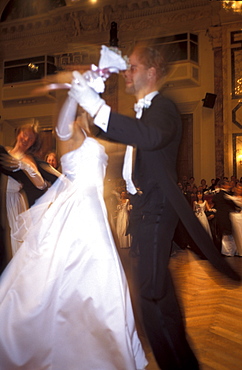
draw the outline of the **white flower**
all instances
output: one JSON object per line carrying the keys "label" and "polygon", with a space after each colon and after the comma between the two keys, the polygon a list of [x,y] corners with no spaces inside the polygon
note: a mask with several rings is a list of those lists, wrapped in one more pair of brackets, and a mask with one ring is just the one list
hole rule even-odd
{"label": "white flower", "polygon": [[107,47],[103,45],[102,44],[101,55],[99,62],[99,69],[109,69],[110,73],[117,73],[121,70],[126,70],[127,66],[126,62],[123,57],[122,58],[120,51],[119,53],[110,48]]}

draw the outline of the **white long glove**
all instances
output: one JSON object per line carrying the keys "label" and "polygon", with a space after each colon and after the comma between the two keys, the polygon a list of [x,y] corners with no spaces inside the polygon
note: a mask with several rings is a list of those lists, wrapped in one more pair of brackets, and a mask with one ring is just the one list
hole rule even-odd
{"label": "white long glove", "polygon": [[20,161],[19,164],[19,169],[20,169],[24,171],[29,175],[32,180],[31,180],[37,188],[41,189],[45,189],[47,187],[47,183],[46,182],[42,177],[39,171],[34,169],[32,166],[22,161]]}
{"label": "white long glove", "polygon": [[101,107],[105,102],[99,95],[99,94],[90,87],[89,87],[87,82],[79,72],[75,71],[73,73],[73,79],[71,88],[68,94],[71,98],[75,99],[77,103],[93,117],[95,116]]}
{"label": "white long glove", "polygon": [[71,138],[73,133],[73,124],[75,120],[76,116],[76,112],[78,104],[76,100],[70,96],[68,96],[62,107],[62,108],[59,114],[57,125],[55,129],[58,136],[60,140],[65,141]]}
{"label": "white long glove", "polygon": [[29,178],[36,187],[40,189],[44,189],[47,185],[45,181],[38,170],[38,169],[34,163],[30,164],[22,161],[10,155],[2,153],[0,156],[0,162],[3,168],[9,171],[14,172],[18,172],[16,171],[22,170],[27,174]]}

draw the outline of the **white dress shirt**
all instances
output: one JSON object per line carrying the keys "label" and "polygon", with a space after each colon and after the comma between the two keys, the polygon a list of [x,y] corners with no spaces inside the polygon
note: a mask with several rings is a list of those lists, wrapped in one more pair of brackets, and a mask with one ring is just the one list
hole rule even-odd
{"label": "white dress shirt", "polygon": [[[125,154],[124,158],[124,162],[122,174],[126,184],[127,191],[133,195],[137,193],[137,190],[132,180],[132,174],[133,152],[133,146],[127,145]],[[108,123],[111,109],[106,103],[100,109],[94,120],[95,125],[99,126],[106,133],[108,128]],[[134,109],[136,112],[136,118],[139,119],[141,118],[143,112],[143,108],[148,108],[151,104],[152,99],[158,94],[158,91],[153,91],[145,96],[145,97],[141,99],[134,105]]]}

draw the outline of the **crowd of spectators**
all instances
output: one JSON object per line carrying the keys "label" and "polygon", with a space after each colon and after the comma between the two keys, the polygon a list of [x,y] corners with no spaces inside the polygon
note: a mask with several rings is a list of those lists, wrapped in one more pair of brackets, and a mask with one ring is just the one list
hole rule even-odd
{"label": "crowd of spectators", "polygon": [[[229,184],[229,189],[228,194],[235,197],[237,194],[237,189],[242,187],[242,177],[236,180],[235,176],[219,178],[212,178],[209,185],[204,177],[197,183],[194,177],[188,178],[185,174],[178,183],[178,185],[194,212],[210,235],[212,237],[214,244],[221,253],[225,255],[231,255],[227,253],[224,253],[222,248],[223,234],[219,225],[220,223],[216,208],[214,202],[214,196],[223,190],[224,181]],[[117,229],[117,218],[119,211],[119,203],[121,194],[124,194],[127,202],[130,195],[126,192],[125,183],[122,179],[117,179],[111,183],[113,185],[108,187],[106,202],[112,219],[113,229]],[[182,224],[181,219],[179,221],[174,238],[175,245],[183,249],[190,248],[202,257],[203,257],[198,248],[193,241]],[[234,255],[242,255],[242,246],[239,254],[235,249]],[[242,211],[241,213],[241,227],[242,225]],[[128,227],[128,218],[125,223]],[[240,212],[237,206],[236,212]],[[132,209],[132,205],[130,203],[130,210]],[[128,216],[130,211],[126,212]],[[198,213],[198,205],[200,211]],[[124,235],[128,236],[125,232]],[[228,214],[229,217],[230,212]]]}
{"label": "crowd of spectators", "polygon": [[[238,250],[233,240],[230,240],[234,238],[235,232],[234,227],[230,220],[231,218],[231,212],[236,215],[241,212],[241,208],[235,205],[231,208],[231,204],[234,204],[238,188],[242,188],[242,176],[239,180],[235,176],[219,178],[212,178],[210,184],[208,185],[206,179],[201,179],[197,184],[194,177],[188,178],[184,175],[178,185],[190,205],[194,210],[194,205],[196,205],[199,199],[199,194],[203,194],[201,204],[206,205],[205,212],[209,225],[212,236],[215,245],[222,254],[226,256],[242,255],[242,252]],[[182,225],[179,225],[176,235],[176,240],[183,247],[191,246],[194,251],[199,252],[193,242],[187,234]],[[224,193],[224,189],[226,186],[226,194],[223,207],[221,204],[220,197],[215,195]],[[226,238],[230,238],[229,244],[231,245],[233,241],[233,247],[224,247]],[[225,223],[229,224],[230,232],[222,230]],[[220,210],[220,204],[223,210],[222,216]],[[242,218],[240,216],[241,223],[242,227]],[[228,198],[230,196],[230,201]]]}
{"label": "crowd of spectators", "polygon": [[200,181],[200,183],[196,183],[194,176],[189,178],[184,175],[178,183],[178,185],[192,207],[193,207],[193,203],[197,198],[197,193],[203,192],[205,198],[208,202],[211,207],[212,199],[213,195],[220,190],[220,185],[222,180],[226,180],[230,181],[231,187],[231,192],[233,193],[235,188],[238,183],[242,183],[242,176],[239,180],[234,176],[228,177],[224,176],[223,178],[212,178],[209,185],[203,177]]}

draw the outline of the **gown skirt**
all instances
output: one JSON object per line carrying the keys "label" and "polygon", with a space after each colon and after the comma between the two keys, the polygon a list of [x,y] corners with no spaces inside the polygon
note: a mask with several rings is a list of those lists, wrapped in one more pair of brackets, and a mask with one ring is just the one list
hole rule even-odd
{"label": "gown skirt", "polygon": [[129,212],[130,206],[128,198],[127,200],[126,198],[126,202],[117,206],[117,216],[116,229],[120,248],[129,248],[131,245],[131,236],[130,234],[126,234],[127,232],[128,227],[129,223]]}
{"label": "gown skirt", "polygon": [[16,224],[16,220],[19,214],[23,212],[28,209],[27,208],[26,203],[24,197],[21,192],[22,186],[21,184],[11,177],[9,175],[7,180],[6,199],[6,207],[8,220],[11,231],[11,241],[12,255],[14,255],[20,246],[19,242],[15,239],[12,236],[13,233],[15,233],[17,225]]}
{"label": "gown skirt", "polygon": [[232,225],[233,236],[235,241],[236,247],[235,255],[240,256],[242,257],[242,197],[240,196],[232,196],[228,199],[234,200],[232,201],[237,205],[238,209],[238,211],[236,212],[232,212],[230,213],[230,217]]}
{"label": "gown skirt", "polygon": [[230,218],[232,223],[233,235],[235,241],[236,247],[235,255],[241,256],[242,258],[242,212],[231,212],[230,214]]}
{"label": "gown skirt", "polygon": [[242,198],[241,196],[231,195],[226,194],[226,198],[229,200],[232,200],[237,207],[237,210],[235,211],[230,212],[229,216],[231,221],[232,227],[232,235],[227,235],[223,236],[222,241],[222,251],[221,249],[222,254],[229,256],[242,256]]}
{"label": "gown skirt", "polygon": [[103,180],[107,158],[103,148],[94,139],[86,138],[83,145],[78,149],[63,156],[62,166],[68,176],[61,175],[48,191],[28,210],[20,215],[18,219],[19,228],[14,237],[23,243],[1,276],[0,285],[0,370],[123,370],[144,369],[147,363],[135,326],[129,291],[123,269],[117,253],[107,218],[107,214],[103,198]]}

